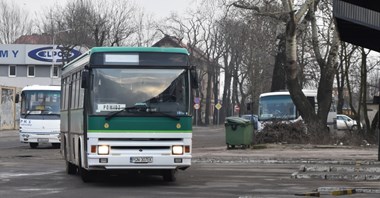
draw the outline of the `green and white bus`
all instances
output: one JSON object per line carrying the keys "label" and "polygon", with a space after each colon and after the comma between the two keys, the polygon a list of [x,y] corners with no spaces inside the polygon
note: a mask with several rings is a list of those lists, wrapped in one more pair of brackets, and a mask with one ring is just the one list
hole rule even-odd
{"label": "green and white bus", "polygon": [[63,67],[61,88],[62,92],[61,115],[61,151],[66,162],[66,170],[69,175],[79,173],[84,182],[92,181],[96,177],[96,172],[103,171],[116,172],[135,171],[161,175],[165,181],[175,181],[175,174],[178,169],[184,170],[191,165],[192,152],[192,110],[191,105],[192,89],[197,87],[197,77],[195,67],[190,65],[188,50],[181,48],[159,48],[121,47],[95,47]]}

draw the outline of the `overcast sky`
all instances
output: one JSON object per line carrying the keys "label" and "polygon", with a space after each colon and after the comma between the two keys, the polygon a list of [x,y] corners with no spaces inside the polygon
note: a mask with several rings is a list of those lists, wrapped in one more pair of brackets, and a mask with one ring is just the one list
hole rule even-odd
{"label": "overcast sky", "polygon": [[[195,5],[199,0],[135,0],[136,3],[145,9],[146,12],[151,13],[155,16],[160,18],[169,16],[171,12],[183,13],[190,7]],[[24,9],[29,11],[30,16],[35,16],[36,11],[38,13],[42,12],[47,8],[59,4],[65,4],[68,0],[16,0],[15,3],[19,5]],[[112,0],[107,1],[112,2]]]}

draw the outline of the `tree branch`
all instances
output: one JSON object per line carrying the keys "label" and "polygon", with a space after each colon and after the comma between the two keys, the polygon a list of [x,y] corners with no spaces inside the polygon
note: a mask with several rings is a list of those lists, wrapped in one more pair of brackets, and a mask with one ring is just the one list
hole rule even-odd
{"label": "tree branch", "polygon": [[269,17],[285,22],[287,21],[289,12],[288,11],[282,12],[263,12],[261,8],[257,6],[246,3],[245,1],[240,0],[231,4],[234,5],[232,6],[239,8],[249,10],[256,11],[255,15],[260,16],[265,16]]}

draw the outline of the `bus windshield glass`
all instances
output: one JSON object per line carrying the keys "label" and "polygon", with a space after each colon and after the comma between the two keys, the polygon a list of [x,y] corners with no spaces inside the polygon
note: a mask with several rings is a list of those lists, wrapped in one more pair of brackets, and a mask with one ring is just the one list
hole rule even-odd
{"label": "bus windshield glass", "polygon": [[164,113],[172,115],[188,115],[189,96],[185,93],[188,93],[188,83],[186,79],[186,70],[182,69],[145,69],[105,68],[93,68],[92,92],[91,95],[92,113],[96,115],[109,115],[113,112],[126,110],[119,115],[126,115],[131,114],[134,116],[138,113]]}
{"label": "bus windshield glass", "polygon": [[259,107],[259,120],[261,121],[274,120],[292,120],[296,119],[296,108],[290,96],[288,95],[278,95],[276,96],[268,96],[262,97],[260,98]]}
{"label": "bus windshield glass", "polygon": [[21,116],[24,118],[29,115],[59,115],[60,113],[60,91],[52,91],[43,90],[39,91],[24,91],[21,96],[22,96],[21,111]]}

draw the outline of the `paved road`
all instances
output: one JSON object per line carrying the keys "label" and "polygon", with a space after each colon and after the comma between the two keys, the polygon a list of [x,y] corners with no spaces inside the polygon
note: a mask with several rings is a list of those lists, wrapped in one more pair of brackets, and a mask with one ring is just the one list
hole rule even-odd
{"label": "paved road", "polygon": [[270,145],[265,149],[241,149],[227,150],[224,137],[224,128],[211,128],[195,127],[193,141],[194,145],[193,152],[194,157],[193,164],[188,170],[179,172],[177,182],[173,183],[163,182],[161,177],[149,176],[141,176],[135,177],[128,175],[111,176],[103,177],[97,182],[88,184],[82,182],[78,176],[66,175],[64,171],[64,164],[58,149],[54,149],[47,145],[38,149],[30,149],[28,145],[19,143],[16,131],[0,131],[0,198],[15,198],[36,197],[40,198],[49,197],[90,197],[94,198],[115,197],[230,197],[295,197],[295,194],[305,194],[318,189],[321,197],[333,197],[330,192],[342,188],[363,190],[364,189],[373,189],[364,193],[357,193],[352,197],[379,197],[380,185],[378,181],[349,181],[323,180],[319,178],[303,179],[295,179],[291,177],[292,173],[297,172],[302,164],[314,162],[354,161],[373,162],[377,159],[377,147],[355,148],[347,147],[300,145]]}

